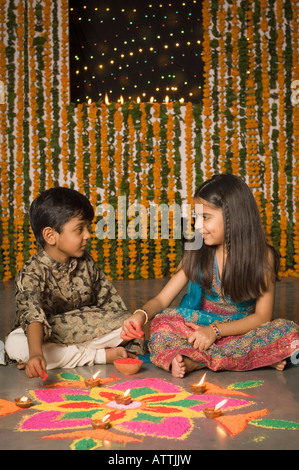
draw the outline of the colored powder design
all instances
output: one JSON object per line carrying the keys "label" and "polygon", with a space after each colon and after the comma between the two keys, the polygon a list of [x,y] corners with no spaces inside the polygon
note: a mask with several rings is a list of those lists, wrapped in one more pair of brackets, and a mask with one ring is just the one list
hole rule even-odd
{"label": "colored powder design", "polygon": [[[242,391],[246,387],[239,383],[236,387],[224,388],[208,383],[206,393],[199,395],[193,394],[181,387],[160,379],[154,378],[136,379],[105,386],[95,387],[91,389],[79,388],[77,383],[82,383],[82,378],[74,373],[72,377],[60,375],[64,387],[53,387],[30,391],[31,396],[36,404],[30,409],[33,414],[24,416],[18,427],[18,431],[60,431],[42,437],[42,439],[72,439],[71,449],[94,449],[102,446],[104,441],[117,442],[142,442],[144,438],[148,436],[163,439],[183,440],[189,436],[195,426],[204,429],[206,419],[203,412],[204,408],[214,406],[226,397],[227,401],[223,407],[223,415],[214,420],[225,428],[231,436],[235,436],[245,430],[248,424],[263,426],[263,416],[268,413],[268,409],[260,409],[246,413],[235,414],[236,410],[258,405],[251,397]],[[102,419],[107,413],[112,426],[106,430],[101,429],[93,430],[91,424],[92,418]],[[117,404],[115,400],[116,395],[122,395],[126,389],[130,389],[130,394],[133,400],[129,405]],[[248,383],[250,389],[263,384]],[[273,422],[268,421],[268,427],[275,428]],[[294,423],[287,428],[295,429],[298,424]]]}
{"label": "colored powder design", "polygon": [[0,399],[0,417],[2,416],[11,414],[21,410],[14,402],[9,401],[2,399]]}

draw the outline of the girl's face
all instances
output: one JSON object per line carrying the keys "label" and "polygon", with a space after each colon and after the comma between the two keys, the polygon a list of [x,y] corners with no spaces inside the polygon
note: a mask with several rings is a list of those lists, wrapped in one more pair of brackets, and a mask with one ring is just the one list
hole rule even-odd
{"label": "girl's face", "polygon": [[225,238],[224,235],[224,225],[222,209],[220,209],[209,203],[203,199],[200,198],[195,200],[195,210],[197,218],[196,217],[195,228],[199,230],[202,235],[205,244],[211,246],[216,246],[223,247]]}

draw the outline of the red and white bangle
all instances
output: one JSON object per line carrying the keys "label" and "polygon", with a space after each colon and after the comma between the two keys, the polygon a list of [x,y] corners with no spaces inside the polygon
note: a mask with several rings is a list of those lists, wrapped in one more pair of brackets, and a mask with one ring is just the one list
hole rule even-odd
{"label": "red and white bangle", "polygon": [[213,329],[216,335],[216,339],[218,340],[221,339],[222,336],[221,335],[220,331],[215,323],[211,323],[209,326]]}
{"label": "red and white bangle", "polygon": [[146,318],[146,320],[144,324],[144,325],[148,323],[149,319],[148,314],[145,310],[141,309],[136,309],[133,314],[134,314],[140,311],[141,312],[143,312]]}

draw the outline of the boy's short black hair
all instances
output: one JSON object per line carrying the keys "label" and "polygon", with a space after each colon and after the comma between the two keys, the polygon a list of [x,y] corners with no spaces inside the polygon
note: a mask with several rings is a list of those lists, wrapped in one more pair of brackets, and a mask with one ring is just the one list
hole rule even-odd
{"label": "boy's short black hair", "polygon": [[42,232],[45,227],[52,227],[56,232],[61,233],[64,225],[73,217],[79,217],[83,220],[91,221],[94,216],[94,211],[92,206],[88,199],[82,194],[75,190],[64,187],[55,187],[41,193],[32,203],[30,207],[30,223],[37,242],[44,248],[45,242]]}

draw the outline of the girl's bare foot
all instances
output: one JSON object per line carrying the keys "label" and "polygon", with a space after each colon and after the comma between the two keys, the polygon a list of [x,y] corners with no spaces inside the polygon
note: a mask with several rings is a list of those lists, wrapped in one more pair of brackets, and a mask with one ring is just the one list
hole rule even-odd
{"label": "girl's bare foot", "polygon": [[283,371],[285,368],[286,364],[286,360],[281,360],[283,361],[280,361],[271,365],[271,367],[275,368],[276,370]]}
{"label": "girl's bare foot", "polygon": [[114,360],[126,358],[128,357],[137,358],[137,356],[135,354],[127,352],[125,348],[120,346],[119,347],[111,348],[105,348],[106,359],[106,363],[113,363]]}
{"label": "girl's bare foot", "polygon": [[184,357],[180,354],[179,354],[173,359],[172,363],[172,367],[171,369],[172,375],[173,377],[182,378],[186,375],[185,374],[194,370],[198,370],[204,367],[204,366],[194,361],[189,358],[184,356]]}

